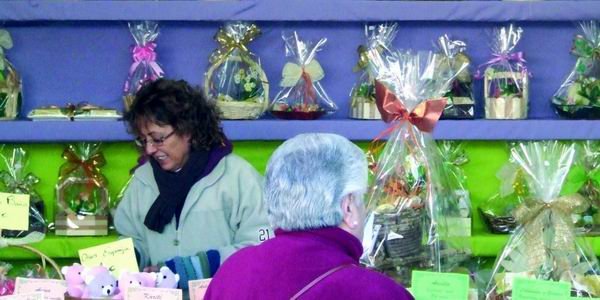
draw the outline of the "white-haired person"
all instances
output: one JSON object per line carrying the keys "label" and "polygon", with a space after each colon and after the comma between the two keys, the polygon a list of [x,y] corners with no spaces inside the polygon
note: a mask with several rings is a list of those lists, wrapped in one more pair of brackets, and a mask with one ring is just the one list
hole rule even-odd
{"label": "white-haired person", "polygon": [[386,276],[359,266],[359,259],[363,251],[361,240],[365,223],[366,212],[363,198],[367,189],[367,161],[363,151],[347,139],[336,134],[301,134],[283,143],[274,153],[268,162],[264,192],[264,199],[270,223],[276,230],[276,237],[260,244],[242,249],[225,261],[213,279],[204,299],[414,299],[405,289]]}

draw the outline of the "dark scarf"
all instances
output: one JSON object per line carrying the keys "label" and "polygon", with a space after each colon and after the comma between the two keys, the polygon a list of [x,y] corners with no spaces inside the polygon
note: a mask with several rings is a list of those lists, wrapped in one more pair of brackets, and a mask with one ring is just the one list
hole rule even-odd
{"label": "dark scarf", "polygon": [[159,195],[152,205],[145,217],[144,224],[151,230],[161,233],[166,225],[170,223],[174,216],[176,217],[176,225],[178,228],[179,222],[179,218],[189,191],[194,184],[207,175],[214,169],[221,159],[232,152],[232,144],[226,139],[223,146],[213,147],[210,151],[198,150],[190,152],[187,162],[179,172],[171,172],[163,170],[153,157],[149,159],[152,167],[154,176],[159,190]]}

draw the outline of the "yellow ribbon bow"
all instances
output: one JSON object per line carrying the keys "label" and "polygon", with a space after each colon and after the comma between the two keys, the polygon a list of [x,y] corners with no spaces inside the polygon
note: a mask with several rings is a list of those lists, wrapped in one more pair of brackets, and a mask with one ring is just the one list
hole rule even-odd
{"label": "yellow ribbon bow", "polygon": [[294,87],[303,77],[303,73],[309,76],[311,82],[315,82],[321,80],[324,76],[324,72],[321,66],[317,60],[313,59],[311,62],[303,66],[303,67],[297,64],[289,62],[285,64],[282,73],[282,79],[279,86],[286,87]]}
{"label": "yellow ribbon bow", "polygon": [[570,253],[575,251],[575,238],[571,214],[574,213],[581,213],[587,209],[588,203],[579,193],[567,196],[562,196],[549,203],[538,201],[533,202],[531,201],[522,203],[517,207],[513,213],[516,221],[523,226],[524,234],[523,241],[527,250],[528,266],[530,270],[538,268],[544,263],[549,251],[560,253]]}
{"label": "yellow ribbon bow", "polygon": [[241,55],[248,55],[249,51],[247,45],[257,37],[261,33],[259,28],[254,24],[250,24],[241,38],[239,38],[230,33],[224,28],[220,28],[214,38],[218,42],[220,47],[211,54],[209,61],[213,64],[224,59],[232,52],[237,48],[241,53]]}

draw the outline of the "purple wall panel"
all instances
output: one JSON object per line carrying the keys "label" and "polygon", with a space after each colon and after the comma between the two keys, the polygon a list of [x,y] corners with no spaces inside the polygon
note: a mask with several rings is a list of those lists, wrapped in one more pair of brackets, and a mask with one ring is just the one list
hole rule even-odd
{"label": "purple wall panel", "polygon": [[[133,42],[125,21],[102,22],[92,21],[74,22],[10,22],[5,25],[14,38],[15,47],[8,51],[8,56],[24,79],[24,115],[37,106],[70,102],[87,101],[111,107],[122,108],[120,97],[123,84],[131,61],[129,49]],[[327,74],[321,83],[341,109],[329,118],[342,119],[348,115],[348,94],[357,76],[351,71],[357,59],[356,48],[363,40],[363,22],[258,22],[264,33],[250,45],[250,49],[259,56],[271,83],[271,96],[275,96],[279,90],[278,84],[285,59],[281,32],[297,30],[302,38],[316,40],[321,37],[328,37],[328,42],[317,56]],[[575,61],[569,51],[573,35],[579,31],[575,22],[521,22],[525,32],[517,50],[523,50],[532,73],[530,118],[557,118],[549,105],[552,95],[567,75]],[[158,39],[157,56],[168,77],[185,79],[196,84],[201,84],[208,65],[208,56],[216,47],[213,37],[221,22],[161,22],[161,34]],[[490,28],[501,24],[486,22],[400,22],[400,27],[394,47],[432,50],[432,41],[444,33],[466,40],[475,66],[485,62],[490,55],[488,33]],[[479,103],[478,116],[482,116],[482,93],[480,81],[476,90]]]}

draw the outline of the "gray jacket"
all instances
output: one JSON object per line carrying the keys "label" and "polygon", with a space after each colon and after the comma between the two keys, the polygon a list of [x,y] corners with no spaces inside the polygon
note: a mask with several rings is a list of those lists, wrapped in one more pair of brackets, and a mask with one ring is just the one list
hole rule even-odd
{"label": "gray jacket", "polygon": [[175,225],[175,218],[166,225],[162,234],[148,229],[143,223],[147,212],[159,194],[157,185],[153,175],[151,165],[147,163],[137,169],[115,213],[114,222],[116,229],[121,235],[133,238],[136,249],[140,255],[140,268],[150,265],[156,265],[176,256],[191,256],[200,251],[216,250],[220,253],[221,263],[235,251],[245,246],[256,244],[272,235],[268,222],[262,199],[263,180],[259,173],[247,162],[234,154],[228,154],[218,163],[211,173],[194,184],[187,196],[180,218],[179,229]]}

